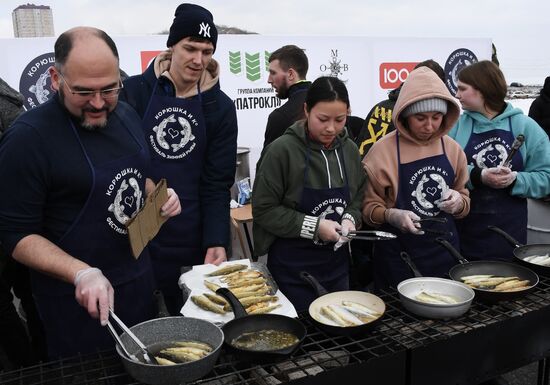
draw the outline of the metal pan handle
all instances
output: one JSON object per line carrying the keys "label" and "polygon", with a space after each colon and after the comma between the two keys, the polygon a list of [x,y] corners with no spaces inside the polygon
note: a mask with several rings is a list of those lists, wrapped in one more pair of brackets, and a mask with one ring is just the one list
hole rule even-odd
{"label": "metal pan handle", "polygon": [[518,242],[518,241],[505,231],[498,227],[497,226],[489,225],[487,228],[490,230],[499,234],[502,236],[515,247],[519,247],[523,246],[522,244]]}
{"label": "metal pan handle", "polygon": [[422,277],[422,275],[419,271],[415,264],[412,261],[409,254],[407,252],[403,251],[400,254],[401,259],[407,264],[412,271],[415,277],[420,278],[418,277]]}
{"label": "metal pan handle", "polygon": [[448,250],[451,255],[457,259],[460,264],[466,264],[470,262],[464,258],[459,252],[459,251],[454,248],[451,243],[444,239],[440,238],[436,238],[436,240],[435,241],[442,245],[442,246]]}
{"label": "metal pan handle", "polygon": [[328,294],[328,291],[310,274],[304,271],[300,272],[300,277],[307,283],[313,287],[313,288],[316,292],[318,297]]}

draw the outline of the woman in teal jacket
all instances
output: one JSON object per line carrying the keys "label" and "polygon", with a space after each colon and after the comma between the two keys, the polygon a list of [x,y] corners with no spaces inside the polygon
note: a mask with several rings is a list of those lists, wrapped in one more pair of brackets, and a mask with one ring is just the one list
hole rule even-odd
{"label": "woman in teal jacket", "polygon": [[306,119],[298,122],[286,130],[285,134],[266,147],[258,164],[252,200],[255,253],[260,256],[268,252],[268,267],[279,287],[298,310],[305,310],[315,297],[314,290],[300,279],[299,271],[306,271],[315,277],[329,291],[347,290],[349,285],[349,247],[338,247],[343,235],[359,226],[361,221],[361,207],[366,176],[363,171],[357,145],[349,138],[345,128],[346,117],[349,113],[349,98],[345,85],[335,77],[321,77],[312,83],[308,91],[304,107]]}
{"label": "woman in teal jacket", "polygon": [[[458,90],[456,96],[461,103],[464,111],[455,127],[449,133],[463,148],[466,153],[470,175],[468,186],[471,190],[471,209],[469,215],[457,223],[462,251],[465,256],[473,260],[512,260],[514,248],[499,235],[489,230],[488,225],[499,226],[523,244],[527,241],[527,198],[540,198],[550,194],[550,143],[546,134],[540,126],[520,110],[505,101],[507,86],[503,73],[495,64],[489,61],[481,61],[464,68],[458,75]],[[525,140],[508,167],[503,165],[514,141],[519,135],[523,135]]]}

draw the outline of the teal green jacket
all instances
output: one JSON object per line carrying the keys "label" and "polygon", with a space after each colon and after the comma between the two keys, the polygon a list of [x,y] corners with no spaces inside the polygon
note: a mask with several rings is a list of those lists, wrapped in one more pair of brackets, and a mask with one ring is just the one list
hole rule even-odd
{"label": "teal green jacket", "polygon": [[[316,239],[318,230],[319,218],[316,218],[315,234],[309,235],[302,232],[303,225],[312,226],[312,217],[297,210],[304,185],[304,176],[306,152],[309,147],[310,155],[308,178],[308,187],[317,188],[328,188],[330,183],[331,188],[344,187],[346,173],[351,197],[343,216],[347,217],[352,216],[358,229],[361,223],[361,208],[366,180],[357,146],[348,136],[346,128],[342,132],[328,149],[317,143],[306,141],[305,121],[298,121],[286,130],[284,134],[265,148],[257,166],[252,196],[254,251],[255,255],[263,255],[267,253],[271,244],[278,238],[297,238]],[[339,158],[335,155],[337,148]]]}
{"label": "teal green jacket", "polygon": [[[494,129],[500,129],[509,131],[509,117],[511,123],[512,132],[515,138],[520,134],[525,135],[525,141],[520,150],[524,165],[524,171],[518,172],[516,181],[511,191],[511,195],[526,198],[541,198],[550,194],[550,141],[543,129],[532,119],[524,114],[521,109],[515,108],[508,102],[505,110],[493,119],[489,119],[480,113],[466,110],[460,117],[457,123],[448,135],[459,143],[462,148],[466,146],[472,133],[482,133]],[[473,169],[472,161],[468,160],[469,172]],[[469,190],[474,188],[470,180],[468,184]]]}

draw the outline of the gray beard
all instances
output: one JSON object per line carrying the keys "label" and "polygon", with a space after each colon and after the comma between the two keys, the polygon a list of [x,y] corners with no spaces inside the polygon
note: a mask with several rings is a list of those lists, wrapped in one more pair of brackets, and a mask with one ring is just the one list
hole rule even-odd
{"label": "gray beard", "polygon": [[90,111],[90,109],[83,109],[80,116],[73,115],[65,106],[65,94],[62,88],[60,88],[59,93],[59,97],[62,105],[67,111],[79,124],[84,130],[91,132],[97,131],[107,126],[110,117],[112,112],[107,109],[103,109],[107,112],[106,120],[100,124],[91,124],[87,123],[85,117],[84,113],[86,110]]}

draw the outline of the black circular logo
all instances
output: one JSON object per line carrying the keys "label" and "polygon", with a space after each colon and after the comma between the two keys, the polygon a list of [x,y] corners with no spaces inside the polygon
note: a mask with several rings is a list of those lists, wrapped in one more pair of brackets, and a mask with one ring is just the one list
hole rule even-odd
{"label": "black circular logo", "polygon": [[478,61],[476,55],[471,51],[465,48],[459,48],[451,53],[445,64],[445,82],[448,89],[453,96],[455,96],[457,91],[458,73],[465,67]]}
{"label": "black circular logo", "polygon": [[48,69],[51,66],[55,64],[55,57],[53,52],[49,52],[41,55],[30,61],[22,73],[20,81],[19,90],[25,97],[24,105],[27,110],[34,108],[50,99],[55,92],[51,87],[51,81]]}

